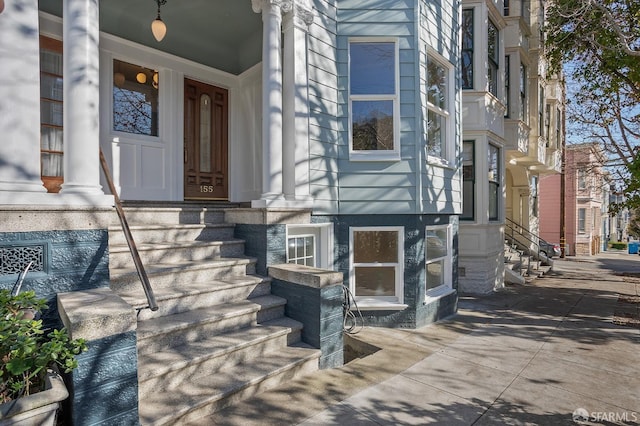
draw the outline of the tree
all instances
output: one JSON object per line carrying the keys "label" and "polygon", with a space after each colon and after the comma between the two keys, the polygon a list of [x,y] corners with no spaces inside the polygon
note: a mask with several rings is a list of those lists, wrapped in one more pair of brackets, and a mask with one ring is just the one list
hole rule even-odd
{"label": "tree", "polygon": [[600,143],[608,155],[610,170],[618,188],[624,192],[631,208],[634,199],[640,204],[640,197],[630,196],[637,190],[634,182],[640,182],[640,60],[640,3],[636,0],[554,0],[548,9],[545,27],[546,38],[545,47],[551,72],[557,72],[563,67],[573,87],[569,92],[569,104],[567,110],[567,118],[572,127],[567,139]]}

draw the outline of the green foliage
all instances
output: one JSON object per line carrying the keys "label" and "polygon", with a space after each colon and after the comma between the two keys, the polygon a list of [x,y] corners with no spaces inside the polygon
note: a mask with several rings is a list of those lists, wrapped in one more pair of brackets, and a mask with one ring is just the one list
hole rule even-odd
{"label": "green foliage", "polygon": [[610,243],[610,246],[612,249],[625,250],[627,249],[627,244],[623,242],[617,242],[613,243]]}
{"label": "green foliage", "polygon": [[[545,26],[546,37],[545,48],[553,69],[559,70],[563,63],[571,61],[575,64],[574,77],[578,80],[594,83],[594,88],[598,88],[610,94],[626,92],[637,100],[640,93],[640,58],[638,49],[640,40],[640,26],[638,22],[640,15],[640,3],[636,0],[558,0],[552,2],[548,10]],[[598,86],[604,81],[608,82],[609,86]]]}
{"label": "green foliage", "polygon": [[52,331],[45,335],[41,319],[35,319],[37,313],[41,313],[47,307],[44,299],[37,299],[34,291],[26,291],[14,296],[7,290],[0,290],[0,358],[2,362],[0,369],[0,403],[9,401],[41,390],[47,368],[56,365],[65,372],[69,372],[78,366],[76,356],[87,349],[84,339],[71,339],[65,329]]}

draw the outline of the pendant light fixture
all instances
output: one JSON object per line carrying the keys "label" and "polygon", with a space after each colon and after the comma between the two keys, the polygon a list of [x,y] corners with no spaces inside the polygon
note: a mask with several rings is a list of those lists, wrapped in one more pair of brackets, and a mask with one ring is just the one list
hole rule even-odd
{"label": "pendant light fixture", "polygon": [[166,4],[167,0],[156,0],[157,4],[157,16],[155,20],[151,24],[151,28],[154,38],[159,42],[165,37],[167,29],[165,23],[161,20],[160,10],[161,6]]}

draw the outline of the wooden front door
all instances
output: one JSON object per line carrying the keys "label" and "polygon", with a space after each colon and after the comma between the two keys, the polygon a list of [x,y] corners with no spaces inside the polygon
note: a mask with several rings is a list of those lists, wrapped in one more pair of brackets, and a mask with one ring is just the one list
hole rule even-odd
{"label": "wooden front door", "polygon": [[184,102],[184,199],[193,199],[228,200],[228,94],[227,90],[195,81],[185,79]]}

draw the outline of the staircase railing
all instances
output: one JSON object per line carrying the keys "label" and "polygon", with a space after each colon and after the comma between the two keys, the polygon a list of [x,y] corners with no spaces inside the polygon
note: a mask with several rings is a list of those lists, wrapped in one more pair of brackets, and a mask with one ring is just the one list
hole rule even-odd
{"label": "staircase railing", "polygon": [[[505,218],[505,225],[507,229],[505,232],[505,236],[509,238],[512,245],[521,245],[527,250],[528,254],[527,272],[531,271],[531,245],[534,247],[534,251],[536,252],[536,269],[539,268],[541,249],[540,251],[539,236],[516,222],[508,218]],[[528,246],[527,246],[526,242],[532,244]]]}
{"label": "staircase railing", "polygon": [[125,216],[121,201],[119,197],[114,184],[106,160],[100,147],[100,160],[104,174],[110,190],[114,197],[116,210],[129,248],[148,303],[148,306],[142,309],[148,308],[152,311],[158,311],[158,306],[145,269],[138,251],[129,226]]}

